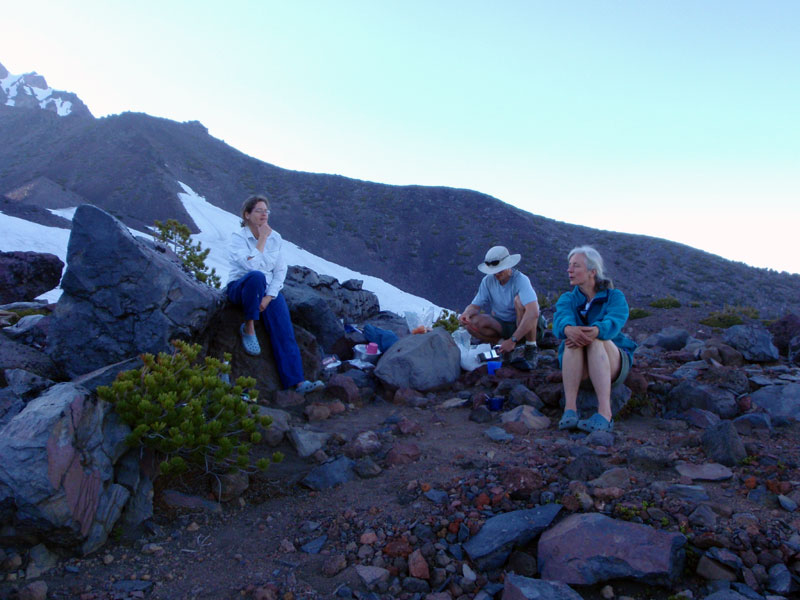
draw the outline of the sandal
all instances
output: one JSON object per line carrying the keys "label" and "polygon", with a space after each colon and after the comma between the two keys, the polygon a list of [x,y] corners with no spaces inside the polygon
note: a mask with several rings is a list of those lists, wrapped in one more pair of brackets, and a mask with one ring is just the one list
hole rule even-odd
{"label": "sandal", "polygon": [[318,380],[313,382],[305,380],[295,386],[294,391],[302,395],[315,391],[324,387],[324,383]]}
{"label": "sandal", "polygon": [[242,339],[242,344],[246,353],[252,356],[258,356],[261,351],[259,343],[255,334],[245,334],[245,324],[243,323],[240,327],[240,332]]}
{"label": "sandal", "polygon": [[574,429],[577,425],[578,421],[578,417],[576,411],[571,409],[566,409],[563,414],[558,424],[558,429],[561,430],[570,429]]}
{"label": "sandal", "polygon": [[577,428],[583,431],[589,432],[600,431],[612,431],[614,423],[613,418],[610,421],[598,413],[593,414],[589,419],[582,419],[577,422]]}

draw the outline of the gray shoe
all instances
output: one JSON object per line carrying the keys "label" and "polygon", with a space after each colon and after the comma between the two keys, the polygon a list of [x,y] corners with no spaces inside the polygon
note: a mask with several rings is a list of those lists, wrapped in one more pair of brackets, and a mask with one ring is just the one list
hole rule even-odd
{"label": "gray shoe", "polygon": [[535,366],[528,361],[525,356],[526,354],[524,345],[519,345],[510,353],[508,353],[504,362],[510,366],[523,371],[532,371]]}
{"label": "gray shoe", "polygon": [[534,369],[538,363],[538,346],[528,344],[524,344],[524,358]]}

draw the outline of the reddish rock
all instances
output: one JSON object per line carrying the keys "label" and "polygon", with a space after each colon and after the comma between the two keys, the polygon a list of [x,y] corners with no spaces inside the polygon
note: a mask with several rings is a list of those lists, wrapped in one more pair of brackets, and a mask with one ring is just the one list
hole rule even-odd
{"label": "reddish rock", "polygon": [[580,508],[580,503],[576,495],[572,494],[567,494],[561,497],[561,504],[567,511],[574,512],[578,511]]}
{"label": "reddish rock", "polygon": [[644,375],[636,369],[632,369],[629,374],[624,384],[631,389],[632,395],[642,397],[646,395],[648,387],[648,382]]}
{"label": "reddish rock", "polygon": [[395,393],[392,400],[393,403],[399,405],[415,407],[423,406],[427,403],[427,399],[419,394],[417,391],[410,388],[399,388]]}
{"label": "reddish rock", "polygon": [[327,420],[330,416],[331,412],[329,407],[327,405],[315,402],[305,407],[304,413],[309,421],[309,422],[313,422]]}
{"label": "reddish rock", "polygon": [[357,434],[344,448],[344,454],[351,458],[359,458],[373,453],[380,449],[381,443],[376,433],[372,431],[365,431]]}
{"label": "reddish rock", "polygon": [[744,486],[748,489],[752,490],[753,489],[757,486],[757,480],[755,476],[748,476],[744,481]]}
{"label": "reddish rock", "polygon": [[328,395],[338,399],[345,404],[360,404],[361,396],[358,387],[351,377],[341,374],[337,374],[332,377],[326,386],[325,390]]}
{"label": "reddish rock", "polygon": [[530,496],[533,492],[540,489],[545,485],[542,477],[538,472],[528,468],[522,467],[516,467],[507,471],[502,478],[502,483],[505,488],[509,490],[513,498],[518,498]]}
{"label": "reddish rock", "polygon": [[20,591],[18,596],[19,600],[44,600],[47,598],[48,586],[44,581],[36,581],[29,584]]}
{"label": "reddish rock", "polygon": [[277,407],[284,408],[302,405],[305,401],[304,396],[292,390],[279,390],[274,393],[274,403]]}
{"label": "reddish rock", "polygon": [[598,499],[606,502],[615,499],[617,499],[623,496],[625,492],[621,488],[615,487],[608,487],[604,488],[595,488],[593,492],[593,496]]}
{"label": "reddish rock", "polygon": [[370,545],[375,543],[378,541],[378,537],[374,531],[367,531],[361,535],[359,540],[362,545]]}
{"label": "reddish rock", "polygon": [[347,410],[344,404],[340,400],[336,400],[327,404],[332,416],[342,414]]}
{"label": "reddish rock", "polygon": [[519,436],[527,435],[531,430],[523,423],[519,421],[510,421],[502,424],[502,428],[508,433]]}
{"label": "reddish rock", "polygon": [[474,504],[479,510],[491,503],[491,499],[487,494],[482,492],[474,500]]}
{"label": "reddish rock", "polygon": [[397,425],[399,432],[403,435],[410,435],[422,432],[422,427],[417,423],[406,418],[403,418]]}
{"label": "reddish rock", "polygon": [[421,551],[418,549],[412,552],[408,558],[408,571],[410,576],[420,579],[426,580],[430,579],[429,567]]}
{"label": "reddish rock", "polygon": [[322,569],[323,574],[328,577],[332,577],[334,576],[347,567],[347,560],[345,556],[340,554],[336,554],[328,557],[323,564]]}
{"label": "reddish rock", "polygon": [[383,549],[383,553],[391,557],[407,557],[412,553],[413,549],[409,543],[405,538],[399,538],[388,542]]}
{"label": "reddish rock", "polygon": [[422,454],[417,445],[409,442],[398,442],[388,452],[386,460],[388,465],[402,465],[411,463],[419,459]]}

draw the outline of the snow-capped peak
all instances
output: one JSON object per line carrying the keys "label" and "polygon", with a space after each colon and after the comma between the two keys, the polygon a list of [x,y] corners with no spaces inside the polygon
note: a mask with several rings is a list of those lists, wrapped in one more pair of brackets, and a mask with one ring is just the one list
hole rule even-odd
{"label": "snow-capped peak", "polygon": [[66,116],[72,114],[79,114],[85,116],[92,116],[83,102],[73,93],[55,90],[48,85],[44,77],[35,72],[18,75],[11,74],[0,63],[0,104],[23,108],[38,108],[54,112],[60,116]]}

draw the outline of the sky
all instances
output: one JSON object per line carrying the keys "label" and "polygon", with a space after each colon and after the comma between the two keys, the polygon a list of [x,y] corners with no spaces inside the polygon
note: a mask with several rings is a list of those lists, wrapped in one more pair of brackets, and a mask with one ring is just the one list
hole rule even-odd
{"label": "sky", "polygon": [[285,1],[79,0],[68,3],[41,0],[0,5],[0,61],[12,74],[39,71],[53,88],[76,92],[96,117],[132,110],[179,121],[200,120],[213,136],[250,155],[277,166],[393,184],[439,185],[477,190],[535,214],[589,227],[664,237],[755,266],[800,273],[800,255],[793,244],[800,217],[800,2],[793,0],[548,1],[392,0]]}

